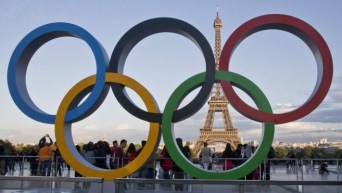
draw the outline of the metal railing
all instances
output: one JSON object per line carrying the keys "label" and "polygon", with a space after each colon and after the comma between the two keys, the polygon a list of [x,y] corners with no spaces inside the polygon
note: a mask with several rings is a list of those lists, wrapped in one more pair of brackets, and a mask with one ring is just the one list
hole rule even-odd
{"label": "metal railing", "polygon": [[[114,180],[115,186],[115,193],[128,192],[132,191],[133,192],[139,190],[139,192],[171,192],[175,191],[186,192],[211,192],[213,188],[216,192],[232,192],[236,193],[259,192],[269,193],[272,192],[306,193],[320,193],[324,192],[335,193],[342,193],[342,181],[248,181],[240,180],[236,181],[218,180],[197,180],[193,179],[189,180],[164,180],[142,179],[133,179],[121,178]],[[176,190],[176,186],[182,186],[181,189]],[[202,188],[206,186],[209,186],[209,188]],[[214,188],[210,185],[215,185]]]}
{"label": "metal railing", "polygon": [[[287,158],[285,159],[270,159],[266,160],[258,167],[260,171],[258,173],[259,177],[258,179],[264,180],[268,180],[268,175],[272,174],[273,177],[277,177],[279,175],[286,174],[291,177],[289,180],[312,180],[314,175],[320,175],[318,171],[321,163],[327,162],[329,167],[327,168],[330,173],[328,180],[341,180],[342,169],[341,167],[342,159],[293,159]],[[7,160],[6,166],[7,176],[39,176],[39,172],[37,172],[37,169],[32,169],[33,165],[39,168],[39,162],[37,156],[15,156],[8,155],[4,156],[0,156],[0,159]],[[67,173],[63,172],[66,171],[66,163],[61,161],[63,159],[59,156],[58,159],[51,161],[51,176],[61,176],[68,177],[73,176],[73,172],[72,168]],[[217,158],[213,158],[212,163],[210,169],[218,172],[223,171],[223,162],[228,159]],[[160,164],[159,164],[162,159],[153,159],[155,168],[157,172],[159,172]],[[201,168],[201,164],[200,160],[194,160],[194,164]],[[128,160],[123,160],[115,163],[128,163]],[[229,158],[229,160],[238,160],[235,158]],[[272,178],[278,180],[283,180],[278,178]],[[0,163],[0,173],[2,168]],[[59,171],[61,171],[62,175],[59,175]],[[116,165],[118,169],[121,166]],[[133,175],[129,177],[135,177]],[[61,160],[57,162],[56,160]]]}
{"label": "metal railing", "polygon": [[[23,190],[27,191],[31,190],[39,191],[39,189],[43,189],[40,192],[56,192],[57,189],[64,189],[61,192],[67,191],[68,192],[75,190],[84,189],[90,189],[93,184],[97,184],[97,193],[103,193],[103,184],[104,180],[101,178],[73,178],[51,177],[29,176],[30,177],[24,176],[0,176],[0,190],[9,190],[18,191],[22,192]],[[61,183],[66,182],[63,184]]]}

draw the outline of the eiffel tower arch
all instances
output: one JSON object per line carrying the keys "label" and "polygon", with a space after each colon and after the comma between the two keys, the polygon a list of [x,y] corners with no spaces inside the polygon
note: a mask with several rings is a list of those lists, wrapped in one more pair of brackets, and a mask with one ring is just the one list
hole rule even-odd
{"label": "eiffel tower arch", "polygon": [[[200,129],[200,134],[195,144],[193,151],[195,156],[198,156],[202,147],[204,142],[207,142],[208,144],[218,142],[226,143],[230,143],[234,149],[240,142],[240,138],[238,136],[238,132],[236,128],[234,128],[232,122],[228,108],[229,102],[223,94],[221,94],[221,88],[219,83],[216,83],[213,89],[213,93],[208,103],[209,107],[204,127]],[[215,34],[215,53],[216,69],[218,69],[221,50],[221,31],[222,23],[217,10],[217,14],[216,18],[214,22]],[[216,113],[221,113],[223,120],[223,127],[218,128],[214,128],[214,123]]]}

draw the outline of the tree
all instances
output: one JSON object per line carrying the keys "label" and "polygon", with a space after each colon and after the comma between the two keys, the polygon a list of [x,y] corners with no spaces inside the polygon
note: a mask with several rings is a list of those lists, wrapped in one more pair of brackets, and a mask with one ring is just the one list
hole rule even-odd
{"label": "tree", "polygon": [[334,157],[338,159],[341,159],[342,157],[342,149],[338,149],[340,150],[336,150]]}
{"label": "tree", "polygon": [[275,148],[276,152],[276,158],[285,158],[287,156],[288,152],[284,147],[277,147]]}
{"label": "tree", "polygon": [[311,158],[312,157],[312,153],[314,148],[310,146],[307,146],[302,149],[302,153],[304,157]]}
{"label": "tree", "polygon": [[0,145],[1,145],[3,146],[5,150],[5,154],[9,155],[10,153],[11,155],[12,151],[14,148],[13,144],[8,140],[7,139],[4,141],[0,139]]}

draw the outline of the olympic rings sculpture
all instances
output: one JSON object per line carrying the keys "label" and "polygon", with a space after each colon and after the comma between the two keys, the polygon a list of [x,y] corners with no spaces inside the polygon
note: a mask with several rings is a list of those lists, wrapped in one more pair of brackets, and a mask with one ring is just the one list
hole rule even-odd
{"label": "olympic rings sculpture", "polygon": [[[323,38],[312,26],[297,18],[287,15],[274,14],[257,17],[246,22],[236,29],[226,42],[223,48],[220,60],[219,72],[215,70],[215,60],[210,45],[203,35],[193,26],[183,21],[172,18],[157,18],[148,20],[136,25],[123,35],[114,49],[110,60],[102,46],[89,32],[75,25],[67,23],[52,23],[37,28],[24,37],[16,47],[10,59],[8,71],[8,84],[11,95],[15,103],[21,111],[31,118],[42,123],[55,124],[55,133],[62,156],[69,165],[84,176],[101,177],[107,180],[124,177],[136,171],[148,161],[154,153],[159,143],[162,132],[166,147],[172,158],[185,172],[197,178],[212,179],[238,179],[246,175],[255,169],[267,155],[273,141],[275,124],[286,123],[302,118],[314,110],[324,99],[331,85],[333,70],[333,63],[329,48]],[[271,107],[266,97],[256,85],[245,77],[229,71],[229,62],[234,50],[242,40],[254,33],[270,29],[277,29],[289,32],[300,38],[308,45],[315,57],[318,68],[316,87],[308,100],[296,110],[282,114],[273,114]],[[219,81],[226,96],[234,108],[242,114],[256,121],[263,123],[263,134],[261,143],[253,157],[240,166],[228,171],[220,172],[206,171],[196,167],[183,156],[175,143],[173,129],[173,123],[181,121],[195,114],[207,101],[214,83]],[[136,159],[121,168],[114,170],[106,170],[98,168],[88,163],[77,151],[74,145],[71,133],[71,123],[82,120],[94,112],[101,104],[105,98],[110,88],[121,105],[130,113],[140,119],[150,122],[150,128],[146,146]],[[125,61],[133,47],[143,39],[151,35],[162,32],[170,32],[179,34],[193,41],[203,53],[206,65],[206,71],[193,76],[186,80],[173,92],[166,105],[162,114],[153,97],[140,83],[129,77],[123,75]],[[55,115],[51,115],[38,108],[29,96],[26,85],[26,71],[31,58],[42,45],[53,39],[66,36],[75,37],[85,41],[91,49],[95,57],[96,63],[96,74],[86,78],[72,87],[63,99]],[[135,91],[142,99],[147,108],[146,112],[132,103],[125,90],[126,86]],[[232,86],[238,87],[247,93],[257,105],[258,110],[251,107],[241,100],[235,92]],[[201,86],[199,92],[189,104],[178,110],[181,100],[192,91]],[[89,97],[79,104],[88,93]]]}

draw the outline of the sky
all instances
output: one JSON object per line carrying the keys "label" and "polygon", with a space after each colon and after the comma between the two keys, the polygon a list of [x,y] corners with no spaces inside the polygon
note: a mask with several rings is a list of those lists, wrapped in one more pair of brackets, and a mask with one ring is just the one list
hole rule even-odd
{"label": "sky", "polygon": [[[0,139],[7,139],[15,143],[37,143],[42,136],[49,133],[54,140],[54,125],[41,123],[30,118],[20,111],[11,98],[7,84],[7,71],[9,61],[14,49],[25,35],[40,26],[55,22],[66,22],[80,26],[92,34],[103,46],[109,57],[120,38],[132,27],[146,20],[159,17],[169,17],[183,20],[198,29],[207,39],[214,49],[214,33],[213,22],[216,16],[216,6],[219,5],[219,15],[223,23],[221,33],[223,45],[235,29],[252,18],[268,14],[285,14],[299,18],[314,27],[322,36],[329,46],[334,64],[334,73],[329,93],[319,107],[303,118],[289,123],[276,125],[274,141],[281,141],[286,143],[317,141],[321,138],[328,138],[328,141],[342,141],[342,26],[342,4],[339,0],[323,1],[314,0],[290,1],[286,0],[244,1],[150,1],[106,1],[15,1],[5,0],[0,2]],[[264,92],[271,104],[273,111],[277,113],[288,112],[304,104],[311,94],[316,83],[317,69],[313,54],[303,41],[291,34],[277,30],[268,30],[254,34],[243,41],[236,49],[232,57],[230,71],[243,75],[254,82]],[[130,53],[125,63],[124,74],[138,81],[151,92],[158,104],[162,113],[166,102],[175,88],[192,75],[205,71],[205,62],[202,54],[195,44],[185,37],[170,33],[161,33],[146,38],[137,44]],[[55,114],[63,98],[70,88],[82,79],[96,73],[94,56],[85,42],[77,38],[64,37],[47,42],[33,56],[29,64],[26,78],[28,91],[32,99],[39,108],[48,113]],[[108,141],[126,139],[130,142],[138,143],[147,137],[149,123],[138,119],[123,109],[110,91],[105,101],[97,111],[83,120],[73,124],[72,130],[74,143],[100,140],[105,136]],[[199,135],[199,129],[204,126],[208,108],[207,104],[196,114],[181,122],[175,123],[175,136],[180,137],[187,141],[195,141]],[[239,136],[246,140],[260,140],[262,134],[261,123],[248,119],[229,106],[233,124],[238,130]],[[128,91],[132,99],[139,107],[144,108],[141,101],[134,92]],[[221,115],[216,112],[214,127],[223,126]],[[250,105],[255,106],[246,94],[238,90],[239,96]],[[185,105],[196,95],[197,89],[182,101],[181,106]]]}

